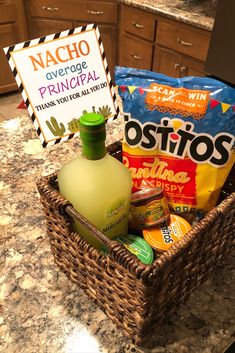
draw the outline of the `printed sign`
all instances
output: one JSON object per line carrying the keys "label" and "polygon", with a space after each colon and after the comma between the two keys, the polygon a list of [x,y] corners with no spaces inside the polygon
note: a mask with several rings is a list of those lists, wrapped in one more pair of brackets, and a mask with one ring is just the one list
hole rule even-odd
{"label": "printed sign", "polygon": [[4,49],[6,55],[24,100],[41,142],[44,147],[70,139],[79,134],[78,120],[84,112],[97,112],[103,115],[106,119],[115,118],[117,113],[117,106],[116,99],[99,31],[95,24],[85,26],[25,42]]}

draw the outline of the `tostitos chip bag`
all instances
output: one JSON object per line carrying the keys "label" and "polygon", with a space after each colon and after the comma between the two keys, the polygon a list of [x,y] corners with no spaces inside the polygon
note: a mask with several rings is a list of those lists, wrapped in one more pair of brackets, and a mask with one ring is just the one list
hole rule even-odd
{"label": "tostitos chip bag", "polygon": [[235,89],[217,80],[204,77],[185,77],[179,79],[148,71],[121,67],[116,67],[115,74],[115,79],[119,94],[122,99],[125,122],[125,135],[123,145],[123,163],[130,169],[133,179],[134,191],[148,187],[162,187],[171,208],[180,213],[188,212],[205,213],[215,206],[221,189],[233,165],[235,157],[234,143],[235,127]]}

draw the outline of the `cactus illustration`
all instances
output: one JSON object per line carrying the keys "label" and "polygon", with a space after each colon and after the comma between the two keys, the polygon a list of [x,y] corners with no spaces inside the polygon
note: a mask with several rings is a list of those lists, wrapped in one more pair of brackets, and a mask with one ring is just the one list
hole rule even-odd
{"label": "cactus illustration", "polygon": [[79,131],[79,119],[74,118],[74,119],[69,122],[68,125],[68,129],[73,133]]}
{"label": "cactus illustration", "polygon": [[87,110],[83,110],[83,115],[87,114],[88,113],[96,113],[95,106],[92,106],[92,112],[88,112]]}
{"label": "cactus illustration", "polygon": [[96,112],[98,113],[102,115],[103,115],[103,116],[106,120],[111,114],[111,110],[109,106],[107,105],[105,106],[99,107],[98,111]]}
{"label": "cactus illustration", "polygon": [[54,136],[61,136],[63,135],[65,131],[65,127],[63,123],[58,124],[57,120],[52,115],[50,119],[51,122],[50,123],[47,119],[46,122],[46,123],[51,132]]}

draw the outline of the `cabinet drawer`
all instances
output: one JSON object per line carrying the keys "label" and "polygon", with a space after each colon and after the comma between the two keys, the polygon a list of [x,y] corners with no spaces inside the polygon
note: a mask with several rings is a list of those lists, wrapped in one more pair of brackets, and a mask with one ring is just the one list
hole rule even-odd
{"label": "cabinet drawer", "polygon": [[57,18],[68,19],[72,19],[81,21],[85,21],[89,23],[96,23],[100,22],[105,23],[117,23],[117,5],[116,3],[85,1],[79,1],[49,0],[45,0],[38,2],[34,0],[28,0],[28,10],[30,16],[43,17]]}
{"label": "cabinet drawer", "polygon": [[138,36],[145,39],[152,41],[154,40],[155,30],[155,17],[152,15],[146,12],[136,9],[125,6],[123,6],[121,15],[122,17],[122,30]]}
{"label": "cabinet drawer", "polygon": [[16,20],[16,13],[15,6],[12,4],[8,4],[1,6],[1,1],[0,4],[0,23],[4,23],[13,22]]}
{"label": "cabinet drawer", "polygon": [[153,47],[152,45],[148,43],[144,43],[143,41],[126,36],[122,36],[121,39],[121,45],[119,49],[119,65],[124,66],[126,66],[134,68],[150,70],[151,69],[152,61]]}
{"label": "cabinet drawer", "polygon": [[183,26],[176,24],[176,25],[164,22],[159,22],[157,30],[157,43],[169,48],[173,49],[177,51],[199,59],[205,62],[207,55],[209,44],[210,36],[209,32],[205,32],[194,30],[189,27]]}

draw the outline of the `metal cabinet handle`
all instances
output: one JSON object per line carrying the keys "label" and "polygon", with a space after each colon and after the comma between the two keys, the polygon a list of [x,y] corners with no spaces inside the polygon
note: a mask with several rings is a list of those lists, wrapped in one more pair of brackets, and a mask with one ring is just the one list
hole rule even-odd
{"label": "metal cabinet handle", "polygon": [[180,64],[176,63],[174,66],[175,69],[178,69],[180,66]]}
{"label": "metal cabinet handle", "polygon": [[139,24],[134,21],[132,21],[132,25],[137,28],[140,29],[144,29],[144,25]]}
{"label": "metal cabinet handle", "polygon": [[60,9],[57,7],[52,7],[54,8],[51,7],[43,6],[42,9],[45,10],[52,12],[54,11],[58,11]]}
{"label": "metal cabinet handle", "polygon": [[142,60],[142,57],[140,56],[138,56],[132,53],[129,54],[131,55],[133,59],[138,60]]}
{"label": "metal cabinet handle", "polygon": [[187,68],[184,66],[183,65],[180,69],[181,72],[185,72]]}
{"label": "metal cabinet handle", "polygon": [[192,47],[193,45],[193,43],[184,41],[185,40],[181,40],[180,38],[177,38],[177,42],[183,45],[183,46]]}
{"label": "metal cabinet handle", "polygon": [[102,15],[105,13],[103,11],[99,11],[87,10],[87,13],[93,15]]}

